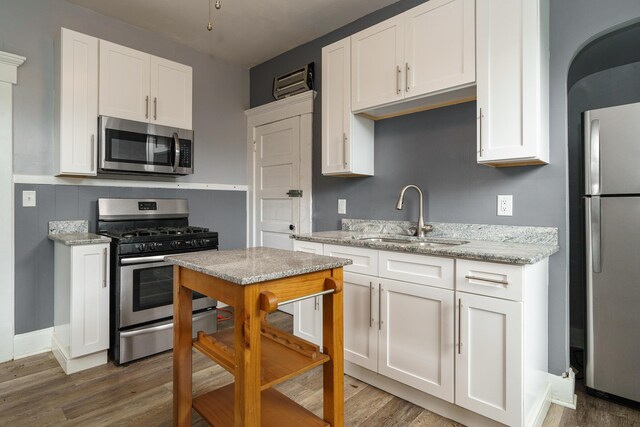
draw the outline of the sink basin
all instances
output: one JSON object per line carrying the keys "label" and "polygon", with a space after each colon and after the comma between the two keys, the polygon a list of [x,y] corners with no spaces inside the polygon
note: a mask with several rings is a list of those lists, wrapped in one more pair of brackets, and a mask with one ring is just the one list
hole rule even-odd
{"label": "sink basin", "polygon": [[411,246],[428,247],[444,247],[455,246],[467,243],[467,241],[447,240],[437,240],[408,236],[386,237],[377,236],[373,237],[369,236],[358,237],[354,236],[353,238],[357,240],[371,242],[387,243]]}

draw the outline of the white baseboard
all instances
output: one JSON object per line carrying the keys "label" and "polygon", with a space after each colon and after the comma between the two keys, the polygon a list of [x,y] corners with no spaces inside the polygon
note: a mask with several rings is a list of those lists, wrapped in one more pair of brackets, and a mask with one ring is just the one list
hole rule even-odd
{"label": "white baseboard", "polygon": [[65,373],[68,375],[108,363],[107,350],[100,351],[95,353],[78,357],[72,359],[68,358],[64,351],[63,351],[54,334],[52,338],[52,352]]}
{"label": "white baseboard", "polygon": [[575,374],[572,369],[569,369],[567,377],[549,374],[549,381],[551,388],[551,403],[566,407],[575,410],[577,402],[577,396],[575,393]]}
{"label": "white baseboard", "polygon": [[531,415],[530,417],[531,421],[526,424],[530,427],[541,427],[543,424],[551,404],[551,385],[548,383],[545,392],[541,395],[539,400],[536,403],[531,411]]}
{"label": "white baseboard", "polygon": [[14,359],[18,359],[45,352],[50,351],[52,343],[53,327],[48,328],[17,335],[14,336]]}

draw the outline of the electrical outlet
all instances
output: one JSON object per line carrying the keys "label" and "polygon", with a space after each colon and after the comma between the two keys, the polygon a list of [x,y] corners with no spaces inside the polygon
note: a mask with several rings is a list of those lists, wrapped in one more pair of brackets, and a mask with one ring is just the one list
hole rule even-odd
{"label": "electrical outlet", "polygon": [[346,214],[346,199],[338,199],[338,214]]}
{"label": "electrical outlet", "polygon": [[22,192],[22,207],[36,207],[36,191],[26,191],[26,190]]}
{"label": "electrical outlet", "polygon": [[513,216],[513,195],[497,195],[497,216]]}

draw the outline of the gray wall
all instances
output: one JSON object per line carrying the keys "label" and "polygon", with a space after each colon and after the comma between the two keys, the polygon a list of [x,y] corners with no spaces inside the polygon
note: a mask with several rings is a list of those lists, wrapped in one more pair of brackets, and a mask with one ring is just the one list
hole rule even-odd
{"label": "gray wall", "polygon": [[53,175],[54,73],[54,42],[61,26],[192,66],[193,70],[193,124],[196,142],[195,174],[176,181],[234,184],[246,184],[246,131],[243,111],[248,107],[249,73],[245,68],[229,64],[183,45],[162,38],[152,33],[61,0],[0,0],[0,49],[25,56],[27,60],[20,68],[18,82],[14,89],[14,173],[30,175]]}
{"label": "gray wall", "polygon": [[[54,243],[47,238],[49,220],[90,220],[90,231],[95,232],[97,199],[101,197],[129,197],[133,198],[148,197],[172,197],[187,198],[191,214],[189,220],[190,224],[207,227],[219,233],[220,249],[244,248],[246,244],[246,193],[241,191],[176,190],[137,188],[52,185],[39,185],[17,184],[15,188],[15,233],[16,237],[15,254],[15,333],[20,334],[53,326],[53,251]],[[21,208],[21,194],[22,190],[37,190],[37,208]]]}
{"label": "gray wall", "polygon": [[[551,165],[533,167],[493,168],[476,164],[476,123],[474,102],[414,114],[377,122],[375,128],[375,176],[367,178],[334,178],[321,176],[321,96],[317,96],[314,106],[313,187],[314,206],[313,210],[314,230],[329,230],[339,228],[339,217],[336,212],[337,198],[347,198],[347,218],[394,219],[417,219],[417,198],[410,195],[403,211],[395,211],[394,206],[402,186],[411,183],[419,185],[426,194],[426,215],[428,221],[553,226],[560,228],[561,237],[565,232],[565,194],[563,186],[565,170],[560,147],[551,146]],[[312,60],[316,65],[316,88],[321,90],[321,49],[320,48],[423,2],[402,0],[397,3],[251,69],[251,107],[272,101],[270,94],[272,77]],[[567,324],[566,276],[565,245],[563,241],[560,252],[550,259],[550,324],[549,353],[550,371],[557,374],[566,369],[567,347],[565,343]],[[514,215],[510,217],[497,217],[496,212],[496,198],[497,194],[511,194],[514,198]]]}

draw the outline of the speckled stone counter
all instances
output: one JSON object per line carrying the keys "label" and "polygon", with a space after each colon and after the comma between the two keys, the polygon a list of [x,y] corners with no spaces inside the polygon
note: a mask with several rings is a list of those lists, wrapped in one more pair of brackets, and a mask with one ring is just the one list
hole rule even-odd
{"label": "speckled stone counter", "polygon": [[340,267],[352,264],[352,260],[270,248],[259,247],[245,249],[221,251],[202,251],[180,255],[165,256],[165,261],[240,285],[245,285]]}
{"label": "speckled stone counter", "polygon": [[84,220],[75,220],[71,221],[49,221],[49,231],[48,238],[51,240],[62,243],[67,246],[99,244],[104,243],[109,243],[112,238],[88,232],[88,221]]}
{"label": "speckled stone counter", "polygon": [[[557,229],[549,227],[528,227],[432,223],[434,231],[427,234],[424,239],[409,237],[411,227],[415,227],[415,223],[394,221],[343,220],[343,230],[310,233],[295,236],[297,240],[329,244],[365,247],[376,249],[485,261],[506,263],[520,265],[536,263],[560,250],[557,244]],[[403,235],[410,240],[405,243],[389,243],[362,239]],[[421,246],[415,243],[420,241],[438,243],[463,243],[450,246]]]}

